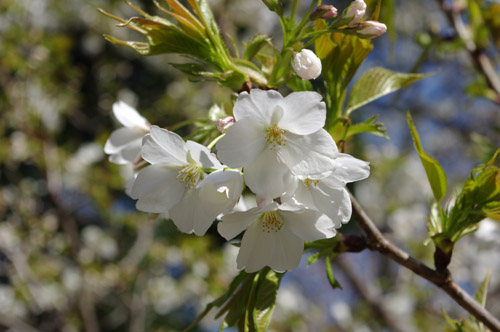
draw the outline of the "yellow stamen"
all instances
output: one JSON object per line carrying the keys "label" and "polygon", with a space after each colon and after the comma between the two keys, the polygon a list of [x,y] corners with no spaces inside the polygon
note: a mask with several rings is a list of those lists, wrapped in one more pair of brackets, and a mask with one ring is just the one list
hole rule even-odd
{"label": "yellow stamen", "polygon": [[312,183],[315,187],[318,185],[318,180],[315,180],[308,178],[305,181],[304,179],[304,183],[308,191],[310,191],[310,187]]}
{"label": "yellow stamen", "polygon": [[180,181],[180,182],[185,184],[185,189],[190,189],[195,186],[201,177],[202,173],[202,170],[198,165],[194,164],[189,164],[185,166],[178,172],[177,177]]}
{"label": "yellow stamen", "polygon": [[286,145],[286,139],[284,136],[285,132],[286,131],[280,128],[275,124],[272,127],[266,128],[266,141],[272,145],[271,149],[279,147],[278,146]]}
{"label": "yellow stamen", "polygon": [[270,212],[264,212],[261,216],[262,224],[261,222],[263,232],[269,233],[272,231],[277,232],[282,229],[283,224],[280,220],[279,216],[277,211],[274,211]]}

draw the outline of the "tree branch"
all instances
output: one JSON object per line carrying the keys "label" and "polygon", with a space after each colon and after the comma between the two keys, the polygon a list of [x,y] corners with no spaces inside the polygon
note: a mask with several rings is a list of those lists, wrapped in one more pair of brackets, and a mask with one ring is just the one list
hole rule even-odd
{"label": "tree branch", "polygon": [[496,72],[494,67],[483,49],[477,45],[474,41],[470,31],[466,26],[460,16],[460,14],[453,5],[449,6],[446,4],[444,0],[437,0],[443,12],[455,30],[459,38],[463,40],[467,50],[476,68],[484,77],[489,88],[495,92],[496,98],[495,102],[500,104],[500,79]]}
{"label": "tree branch", "polygon": [[362,208],[355,198],[351,195],[353,213],[358,223],[365,233],[367,237],[367,245],[370,250],[377,251],[429,281],[442,289],[461,306],[494,332],[500,332],[500,321],[478,303],[468,294],[452,279],[451,275],[447,269],[443,271],[436,271],[430,268],[390,242],[385,238],[375,225],[371,219]]}

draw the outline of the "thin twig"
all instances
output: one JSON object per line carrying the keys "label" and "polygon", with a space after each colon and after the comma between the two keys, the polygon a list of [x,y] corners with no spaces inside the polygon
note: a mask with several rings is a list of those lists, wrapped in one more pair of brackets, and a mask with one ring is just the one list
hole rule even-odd
{"label": "thin twig", "polygon": [[370,250],[378,251],[389,258],[412,271],[442,289],[461,306],[494,332],[500,332],[500,321],[478,303],[453,280],[448,270],[440,271],[436,271],[430,268],[390,242],[385,238],[372,221],[355,198],[351,195],[353,209],[353,213],[358,223],[365,233],[367,237],[367,245]]}
{"label": "thin twig", "polygon": [[458,10],[453,5],[449,6],[444,0],[437,0],[443,12],[455,30],[459,38],[464,41],[467,50],[476,68],[484,77],[489,88],[495,92],[496,96],[495,102],[500,104],[500,79],[496,72],[494,67],[483,49],[474,42],[471,32],[466,26],[463,21]]}

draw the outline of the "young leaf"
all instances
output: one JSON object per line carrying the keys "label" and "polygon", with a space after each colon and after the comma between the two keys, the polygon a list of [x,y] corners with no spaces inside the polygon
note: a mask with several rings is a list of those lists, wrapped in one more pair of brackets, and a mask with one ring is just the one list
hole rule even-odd
{"label": "young leaf", "polygon": [[415,147],[419,155],[425,170],[435,198],[436,202],[440,201],[446,193],[447,190],[446,175],[439,162],[425,153],[421,145],[418,133],[414,125],[413,121],[409,112],[408,111],[407,116],[408,124],[410,128]]}
{"label": "young leaf", "polygon": [[492,271],[490,268],[485,278],[482,282],[474,298],[482,307],[485,307],[488,290],[488,289],[490,282]]}
{"label": "young leaf", "polygon": [[327,256],[325,259],[325,263],[327,278],[332,288],[338,288],[342,289],[342,288],[339,282],[334,277],[331,265],[331,256]]}
{"label": "young leaf", "polygon": [[378,115],[374,115],[365,121],[361,123],[357,123],[349,126],[346,136],[344,139],[346,141],[358,134],[366,132],[389,139],[386,133],[386,130],[383,124],[376,122]]}
{"label": "young leaf", "polygon": [[271,40],[268,36],[264,35],[257,35],[251,39],[246,46],[244,53],[243,58],[247,60],[251,60],[263,47],[267,45],[271,45],[272,46]]}
{"label": "young leaf", "polygon": [[185,329],[182,332],[186,332],[190,330],[196,326],[208,313],[214,306],[219,307],[223,305],[235,292],[238,286],[242,283],[248,278],[248,275],[243,269],[232,281],[229,286],[228,290],[221,296],[212,302],[208,303],[204,311],[198,316],[196,320]]}
{"label": "young leaf", "polygon": [[267,7],[272,11],[277,13],[280,17],[281,16],[283,15],[283,11],[282,9],[283,7],[282,0],[262,0]]}
{"label": "young leaf", "polygon": [[434,73],[426,74],[402,73],[396,72],[380,67],[376,67],[364,73],[354,85],[351,91],[345,115],[348,116],[353,111],[370,102],[404,87],[429,76]]}
{"label": "young leaf", "polygon": [[256,331],[260,332],[260,331],[264,332],[268,330],[269,325],[271,321],[272,314],[275,306],[276,298],[281,279],[284,274],[279,274],[270,269],[261,275],[256,293],[253,314],[254,326]]}

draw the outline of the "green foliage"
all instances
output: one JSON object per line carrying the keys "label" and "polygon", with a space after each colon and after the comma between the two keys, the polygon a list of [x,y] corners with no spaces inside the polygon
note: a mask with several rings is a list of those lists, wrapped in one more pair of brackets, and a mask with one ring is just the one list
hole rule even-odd
{"label": "green foliage", "polygon": [[225,316],[219,330],[221,331],[227,327],[236,326],[239,331],[260,331],[264,332],[268,330],[275,304],[278,291],[283,273],[277,273],[267,267],[256,273],[248,274],[242,271],[234,278],[226,292],[217,299],[207,305],[205,309],[191,325],[185,330],[186,332],[195,327],[212,308],[216,307],[220,308],[215,318]]}
{"label": "green foliage", "polygon": [[477,224],[483,219],[488,217],[493,219],[500,220],[500,168],[494,165],[500,152],[500,148],[490,160],[488,163],[473,170],[464,184],[462,190],[457,196],[453,205],[446,210],[434,204],[431,214],[429,225],[429,234],[436,246],[436,252],[435,259],[437,264],[441,264],[442,260],[445,268],[449,263],[454,245],[460,238],[477,230]]}
{"label": "green foliage", "polygon": [[386,129],[382,123],[376,122],[378,115],[374,115],[369,118],[363,122],[347,126],[347,129],[343,139],[347,141],[356,135],[362,133],[369,133],[389,139],[386,133]]}
{"label": "green foliage", "polygon": [[249,80],[259,84],[266,84],[267,80],[258,68],[247,60],[232,59],[220,33],[210,8],[206,0],[188,0],[194,14],[192,13],[176,0],[167,0],[170,9],[165,9],[155,2],[158,7],[162,11],[177,21],[177,25],[165,18],[149,15],[138,7],[126,2],[146,18],[132,17],[127,21],[100,10],[103,14],[121,23],[120,26],[126,26],[146,36],[149,42],[123,41],[108,35],[104,36],[110,42],[131,47],[143,55],[153,55],[167,53],[179,54],[198,61],[181,64],[174,64],[174,67],[187,74],[190,80],[195,81],[209,80],[219,82],[220,85],[229,87],[235,90],[239,90],[245,81]]}
{"label": "green foliage", "polygon": [[263,47],[268,46],[268,45],[272,47],[272,43],[270,38],[268,36],[264,35],[256,35],[245,45],[245,49],[243,57],[246,60],[250,60],[256,56]]}
{"label": "green foliage", "polygon": [[432,73],[427,74],[402,73],[393,71],[380,67],[376,67],[364,73],[354,85],[350,94],[345,114],[348,116],[351,112],[367,104],[372,101],[382,97],[407,86],[422,79],[433,75]]}
{"label": "green foliage", "polygon": [[277,13],[280,16],[284,15],[283,14],[283,7],[282,0],[262,0],[267,7],[272,11]]}
{"label": "green foliage", "polygon": [[331,260],[343,251],[342,245],[342,241],[339,235],[332,238],[319,240],[312,242],[305,242],[305,250],[312,250],[317,251],[308,257],[308,266],[314,263],[323,258],[325,259],[325,267],[327,279],[329,282],[332,288],[342,288],[340,284],[334,276],[331,264]]}
{"label": "green foliage", "polygon": [[[355,36],[351,36],[338,32],[328,34],[324,34],[317,38],[315,42],[315,48],[317,56],[321,59],[323,68],[322,75],[325,81],[326,91],[326,98],[328,110],[327,129],[331,127],[336,119],[341,115],[344,100],[347,87],[351,81],[359,67],[374,47],[369,40],[361,39]],[[315,20],[315,27],[316,31],[320,31],[326,28],[328,24],[323,20]]]}
{"label": "green foliage", "polygon": [[444,171],[438,161],[426,154],[422,147],[418,133],[413,123],[410,113],[408,111],[407,116],[408,124],[410,128],[415,148],[417,151],[421,160],[427,175],[429,183],[432,189],[434,196],[435,200],[439,203],[446,193],[447,189],[446,179],[446,175]]}

